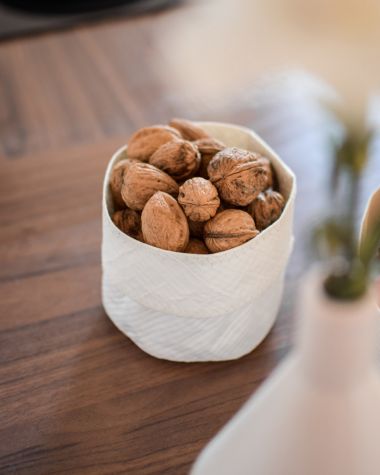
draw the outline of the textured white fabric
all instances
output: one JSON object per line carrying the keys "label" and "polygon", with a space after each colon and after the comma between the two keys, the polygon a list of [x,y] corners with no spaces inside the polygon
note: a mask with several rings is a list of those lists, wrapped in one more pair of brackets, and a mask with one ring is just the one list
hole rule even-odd
{"label": "textured white fabric", "polygon": [[223,124],[201,123],[211,134],[228,145],[254,150],[265,154],[271,161],[279,179],[280,190],[288,200],[280,219],[254,239],[235,249],[212,255],[194,255],[164,251],[138,242],[118,230],[111,220],[112,204],[108,187],[110,171],[126,151],[125,147],[116,152],[109,165],[105,177],[103,197],[103,235],[102,254],[103,276],[103,303],[107,313],[118,328],[126,334],[146,352],[158,357],[178,361],[195,361],[222,360],[236,358],[252,350],[267,334],[273,323],[280,303],[284,270],[292,247],[292,227],[295,190],[295,176],[257,136],[247,129]]}

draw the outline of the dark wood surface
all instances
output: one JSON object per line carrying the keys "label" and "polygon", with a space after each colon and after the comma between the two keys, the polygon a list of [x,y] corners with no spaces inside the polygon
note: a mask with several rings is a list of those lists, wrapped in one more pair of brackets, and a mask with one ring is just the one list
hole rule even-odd
{"label": "dark wood surface", "polygon": [[[319,200],[326,173],[326,161],[304,160],[288,152],[288,161],[296,171],[299,183],[296,218],[297,245],[289,267],[284,303],[274,329],[256,351],[238,361],[201,364],[178,364],[155,359],[145,354],[115,328],[103,311],[100,294],[100,206],[102,177],[111,153],[127,140],[130,133],[139,126],[168,120],[172,116],[232,121],[250,125],[255,115],[243,105],[212,110],[207,104],[193,102],[188,90],[174,96],[162,70],[150,58],[161,53],[154,46],[155,24],[170,24],[180,12],[104,24],[0,44],[0,434],[0,473],[28,475],[55,474],[186,474],[199,451],[252,393],[289,351],[294,331],[293,304],[298,277],[310,262],[303,237],[314,203]],[[364,188],[366,198],[379,175],[380,168],[375,164]]]}

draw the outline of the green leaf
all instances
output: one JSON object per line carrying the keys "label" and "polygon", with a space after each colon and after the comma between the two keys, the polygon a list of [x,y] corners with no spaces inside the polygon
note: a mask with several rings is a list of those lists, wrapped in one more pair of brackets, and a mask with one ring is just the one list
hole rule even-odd
{"label": "green leaf", "polygon": [[360,133],[350,132],[346,137],[342,143],[337,149],[336,155],[337,159],[338,167],[341,171],[345,170],[354,175],[359,177],[367,164],[368,158],[368,152],[369,144],[372,138],[372,133]]}
{"label": "green leaf", "polygon": [[341,270],[339,268],[334,270],[326,279],[324,283],[325,290],[329,296],[341,300],[353,300],[359,298],[365,294],[367,287],[368,277],[362,263],[358,259],[353,262],[347,263],[347,269]]}
{"label": "green leaf", "polygon": [[365,268],[369,270],[371,263],[376,257],[379,251],[380,241],[380,216],[378,220],[370,230],[362,241],[360,248],[360,257],[363,264]]}

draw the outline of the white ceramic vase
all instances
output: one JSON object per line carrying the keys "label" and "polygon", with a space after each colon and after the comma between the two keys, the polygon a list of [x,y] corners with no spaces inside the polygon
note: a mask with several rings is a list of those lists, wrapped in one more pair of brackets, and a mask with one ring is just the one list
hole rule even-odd
{"label": "white ceramic vase", "polygon": [[317,272],[312,272],[304,283],[298,308],[299,327],[294,351],[203,451],[193,467],[192,475],[363,475],[378,475],[380,471],[380,380],[376,365],[376,329],[379,316],[373,293],[369,292],[362,300],[351,303],[342,303],[328,298],[322,290],[321,275]]}
{"label": "white ceramic vase", "polygon": [[[373,230],[377,222],[380,218],[380,187],[377,190],[373,192],[369,199],[366,207],[361,225],[360,236],[361,241],[367,237]],[[377,304],[380,309],[380,276],[378,276],[376,283],[376,288]],[[378,255],[380,255],[380,245],[379,247]]]}

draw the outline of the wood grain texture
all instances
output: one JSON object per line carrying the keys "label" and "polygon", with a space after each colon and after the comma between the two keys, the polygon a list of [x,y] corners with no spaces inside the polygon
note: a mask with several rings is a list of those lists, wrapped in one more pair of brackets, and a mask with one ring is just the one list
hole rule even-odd
{"label": "wood grain texture", "polygon": [[[204,104],[194,104],[188,91],[177,97],[165,84],[165,67],[158,68],[154,37],[155,25],[170,25],[180,13],[112,23],[0,44],[0,433],[0,473],[24,475],[81,474],[177,475],[186,474],[199,451],[242,404],[290,349],[293,332],[293,298],[296,279],[308,264],[306,245],[297,246],[289,268],[285,301],[274,329],[256,351],[238,361],[213,364],[178,364],[157,360],[146,355],[113,326],[102,309],[100,291],[101,189],[104,170],[113,151],[124,143],[135,128],[179,116],[228,120],[249,124],[254,117],[242,107],[213,111]],[[302,181],[296,216],[296,233],[299,238],[326,170],[324,165],[316,163],[311,177],[310,166],[289,157],[289,161]]]}

